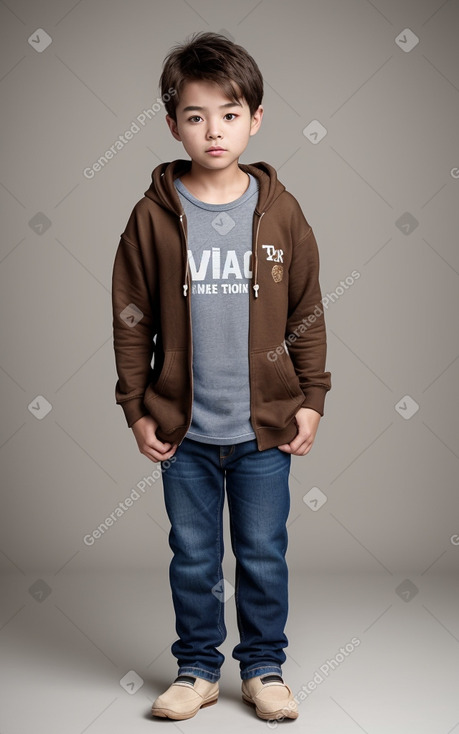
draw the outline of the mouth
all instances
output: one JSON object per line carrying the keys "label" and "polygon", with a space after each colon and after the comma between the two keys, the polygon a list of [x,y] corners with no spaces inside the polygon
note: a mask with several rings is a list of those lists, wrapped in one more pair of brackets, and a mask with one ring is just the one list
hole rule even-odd
{"label": "mouth", "polygon": [[207,153],[226,152],[226,149],[223,148],[218,146],[214,146],[216,147],[211,147],[206,150]]}

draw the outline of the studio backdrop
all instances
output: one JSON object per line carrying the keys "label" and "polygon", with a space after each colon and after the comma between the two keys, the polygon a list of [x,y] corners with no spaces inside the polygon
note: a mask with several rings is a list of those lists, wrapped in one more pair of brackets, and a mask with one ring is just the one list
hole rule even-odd
{"label": "studio backdrop", "polygon": [[315,234],[320,249],[322,300],[328,335],[327,366],[333,377],[313,451],[292,463],[289,563],[293,571],[364,571],[406,577],[415,585],[421,574],[457,570],[459,562],[459,412],[458,408],[459,162],[459,69],[457,52],[458,2],[433,0],[327,0],[212,3],[208,0],[55,2],[1,2],[1,186],[2,225],[0,276],[2,345],[0,362],[2,494],[0,520],[0,568],[34,580],[72,570],[165,567],[168,530],[158,466],[141,455],[114,395],[116,377],[112,339],[111,276],[114,254],[131,210],[149,186],[152,169],[161,162],[187,156],[169,132],[157,84],[162,62],[170,48],[197,30],[219,31],[247,48],[259,64],[265,83],[265,114],[260,132],[251,140],[241,162],[266,160],[276,168],[279,178],[299,202]]}

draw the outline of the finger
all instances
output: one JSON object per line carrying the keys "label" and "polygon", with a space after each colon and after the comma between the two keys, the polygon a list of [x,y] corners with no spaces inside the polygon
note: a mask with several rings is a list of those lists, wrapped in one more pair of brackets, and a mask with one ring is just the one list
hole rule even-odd
{"label": "finger", "polygon": [[311,449],[313,444],[313,440],[311,439],[310,438],[301,448],[302,452],[301,455],[306,455]]}
{"label": "finger", "polygon": [[151,449],[155,451],[159,454],[165,454],[169,452],[172,448],[172,444],[168,443],[164,443],[155,437],[152,437],[151,439],[145,442],[145,448]]}
{"label": "finger", "polygon": [[308,444],[308,438],[302,435],[298,434],[289,444],[284,444],[278,447],[279,449],[288,453],[296,454],[301,456],[304,449]]}
{"label": "finger", "polygon": [[165,454],[160,454],[156,451],[150,449],[146,451],[142,452],[147,458],[156,463],[164,461],[171,458],[175,452],[175,450]]}
{"label": "finger", "polygon": [[309,440],[304,440],[299,446],[292,451],[295,455],[302,456],[306,455],[310,450],[312,446],[313,442],[312,440],[308,439]]}
{"label": "finger", "polygon": [[298,451],[303,449],[308,443],[309,439],[309,435],[299,434],[291,441],[290,445],[292,452],[296,453]]}
{"label": "finger", "polygon": [[149,436],[143,443],[141,448],[142,452],[150,456],[157,456],[156,460],[161,460],[167,457],[171,451],[175,451],[177,447],[168,442],[164,443],[162,442],[154,436]]}

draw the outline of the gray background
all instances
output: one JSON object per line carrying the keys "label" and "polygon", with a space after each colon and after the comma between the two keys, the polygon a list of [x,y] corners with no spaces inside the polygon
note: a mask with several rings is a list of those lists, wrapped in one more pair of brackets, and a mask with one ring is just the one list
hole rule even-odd
{"label": "gray background", "polygon": [[[319,665],[355,634],[363,640],[359,650],[334,676],[339,685],[332,698],[326,682],[308,707],[317,732],[459,732],[459,708],[453,704],[454,669],[457,681],[459,520],[458,481],[458,367],[459,57],[457,49],[458,0],[297,0],[126,2],[12,0],[0,3],[1,47],[1,199],[3,230],[0,259],[2,415],[0,441],[2,468],[0,559],[5,591],[0,604],[0,659],[10,660],[1,734],[25,730],[16,709],[18,680],[38,706],[37,731],[51,731],[73,700],[76,677],[97,669],[98,688],[80,686],[81,707],[65,731],[113,731],[139,713],[117,681],[132,668],[147,682],[139,691],[151,701],[174,672],[168,649],[174,635],[167,579],[168,527],[159,480],[91,547],[82,542],[156,465],[141,455],[116,403],[110,291],[113,257],[132,207],[149,186],[151,170],[161,161],[187,156],[168,131],[161,109],[92,180],[83,174],[156,98],[161,62],[171,46],[198,30],[223,31],[247,48],[259,64],[265,80],[265,118],[241,161],[268,160],[300,203],[320,246],[322,295],[330,294],[356,269],[361,276],[327,308],[328,361],[333,384],[312,452],[292,462],[289,564],[291,569],[293,648],[288,668],[299,690]],[[317,143],[302,131],[317,119],[328,133]],[[241,731],[262,723],[237,710]],[[403,659],[384,657],[395,639]],[[62,711],[49,699],[59,681]],[[224,576],[233,579],[233,558],[228,551]],[[49,680],[36,662],[48,654]],[[41,53],[37,50],[44,36],[42,28],[53,40]],[[214,726],[217,707],[200,716]],[[71,657],[69,683],[59,666]],[[163,678],[151,677],[159,659]],[[46,399],[52,409],[40,420]],[[146,720],[135,721],[139,729],[152,725]],[[420,41],[408,51],[413,32]],[[323,626],[310,630],[314,618]]]}

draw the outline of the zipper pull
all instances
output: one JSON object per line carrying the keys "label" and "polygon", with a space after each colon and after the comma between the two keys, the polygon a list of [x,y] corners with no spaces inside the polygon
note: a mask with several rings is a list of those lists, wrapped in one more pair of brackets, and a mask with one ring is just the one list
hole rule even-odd
{"label": "zipper pull", "polygon": [[258,284],[254,284],[256,285],[253,285],[253,289],[255,293],[255,298],[259,297],[258,296],[259,285]]}
{"label": "zipper pull", "polygon": [[183,284],[183,296],[185,297],[187,296],[188,286],[187,284]]}

